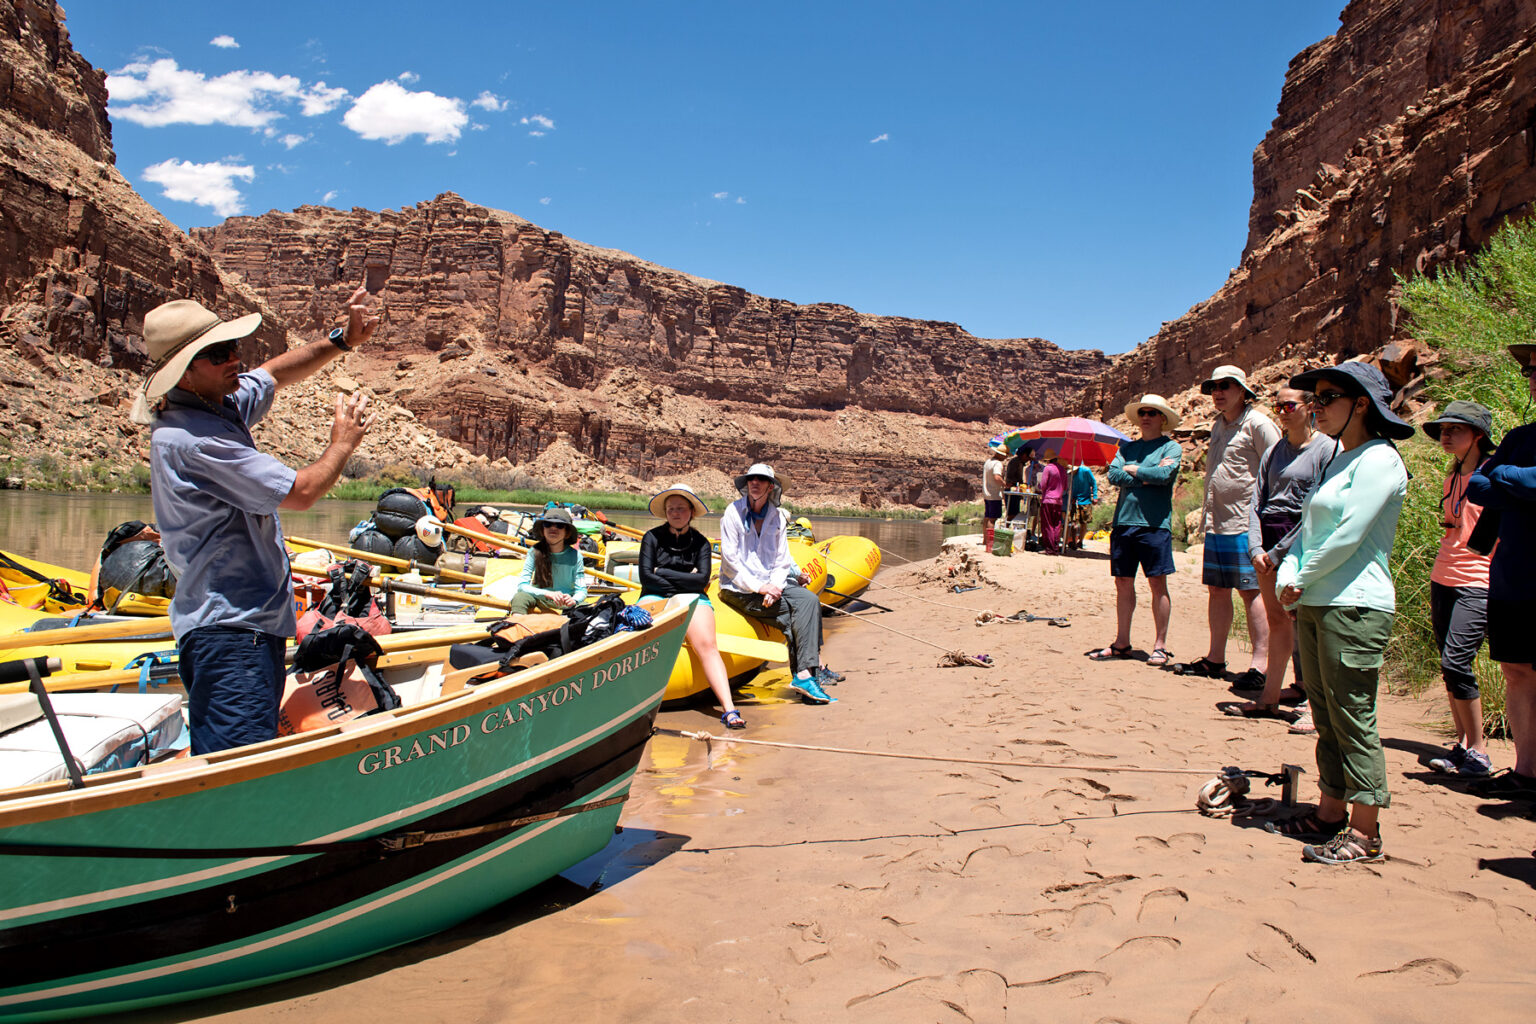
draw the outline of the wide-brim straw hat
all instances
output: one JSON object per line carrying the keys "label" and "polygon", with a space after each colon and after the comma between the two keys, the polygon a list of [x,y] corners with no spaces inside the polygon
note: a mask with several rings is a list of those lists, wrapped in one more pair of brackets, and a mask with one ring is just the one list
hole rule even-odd
{"label": "wide-brim straw hat", "polygon": [[1207,395],[1211,394],[1216,384],[1221,381],[1228,380],[1236,382],[1252,400],[1257,398],[1256,394],[1248,385],[1245,371],[1235,365],[1219,365],[1200,386],[1201,392]]}
{"label": "wide-brim straw hat", "polygon": [[1289,387],[1314,393],[1319,382],[1326,380],[1344,389],[1347,394],[1368,399],[1371,405],[1367,413],[1367,422],[1378,434],[1396,440],[1404,440],[1414,435],[1416,429],[1390,409],[1392,390],[1384,374],[1375,366],[1360,361],[1349,361],[1338,365],[1307,371],[1290,378]]}
{"label": "wide-brim straw hat", "polygon": [[151,366],[143,388],[137,397],[131,415],[132,421],[143,424],[152,422],[152,406],[179,382],[193,359],[204,349],[221,343],[247,337],[260,327],[261,313],[251,313],[231,321],[225,321],[193,299],[179,299],[164,303],[147,313],[144,319],[144,338]]}
{"label": "wide-brim straw hat", "polygon": [[1134,423],[1138,420],[1137,411],[1143,407],[1155,408],[1165,416],[1165,429],[1170,431],[1178,427],[1181,422],[1181,417],[1168,403],[1161,395],[1146,393],[1138,400],[1127,403],[1124,409],[1125,416]]}
{"label": "wide-brim straw hat", "polygon": [[665,504],[668,497],[675,495],[684,497],[689,503],[696,517],[708,515],[708,507],[687,483],[679,483],[666,488],[651,498],[648,507],[652,517],[665,519]]}
{"label": "wide-brim straw hat", "polygon": [[1466,425],[1479,432],[1478,447],[1483,454],[1490,454],[1497,446],[1491,435],[1493,430],[1491,411],[1481,404],[1465,400],[1454,400],[1448,404],[1440,416],[1421,425],[1424,433],[1436,441],[1440,439],[1441,425],[1450,423]]}
{"label": "wide-brim straw hat", "polygon": [[738,492],[744,494],[748,480],[753,477],[762,477],[773,483],[773,492],[770,501],[776,505],[780,504],[782,499],[784,480],[776,474],[772,466],[764,463],[755,463],[734,479],[734,486]]}
{"label": "wide-brim straw hat", "polygon": [[989,444],[988,449],[989,453],[1005,456],[1011,455],[1005,445]]}

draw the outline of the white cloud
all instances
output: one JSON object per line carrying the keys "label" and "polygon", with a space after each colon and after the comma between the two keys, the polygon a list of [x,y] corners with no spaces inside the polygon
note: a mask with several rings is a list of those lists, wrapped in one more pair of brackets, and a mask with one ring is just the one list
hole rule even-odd
{"label": "white cloud", "polygon": [[322,196],[322,203],[329,203],[339,196],[339,192],[336,190],[329,190]]}
{"label": "white cloud", "polygon": [[288,149],[292,149],[308,140],[309,136],[305,135],[291,134],[284,134],[281,139],[282,144]]}
{"label": "white cloud", "polygon": [[530,137],[542,137],[546,135],[546,133],[542,131],[535,130],[528,133]]}
{"label": "white cloud", "polygon": [[889,141],[890,137],[888,133],[882,133],[869,140],[871,144]]}
{"label": "white cloud", "polygon": [[499,97],[490,91],[482,91],[471,105],[492,112],[498,112],[506,110],[508,101]]}
{"label": "white cloud", "polygon": [[712,193],[712,197],[717,200],[723,200],[729,198],[729,194],[726,190]]}
{"label": "white cloud", "polygon": [[426,143],[456,142],[469,120],[462,100],[440,96],[429,91],[412,92],[393,81],[376,83],[355,100],[343,118],[343,124],[365,139],[383,140],[392,146],[415,134],[423,135]]}
{"label": "white cloud", "polygon": [[539,203],[546,206],[551,203],[551,197],[543,197],[539,199]]}
{"label": "white cloud", "polygon": [[135,62],[108,76],[112,115],[150,128],[179,123],[216,124],[260,128],[283,115],[270,104],[296,99],[303,93],[298,78],[245,70],[235,71],[210,79],[199,72],[180,69],[172,58],[162,58],[149,63]]}
{"label": "white cloud", "polygon": [[301,113],[306,116],[315,116],[328,112],[350,97],[348,91],[342,87],[329,88],[323,80],[303,91],[300,97]]}
{"label": "white cloud", "polygon": [[419,81],[420,77],[417,73],[408,70],[403,72],[398,76],[397,81],[405,85],[413,84]]}
{"label": "white cloud", "polygon": [[746,205],[746,200],[742,197],[738,196],[735,200],[736,205]]}
{"label": "white cloud", "polygon": [[170,159],[143,169],[143,179],[162,186],[164,196],[169,199],[210,207],[220,216],[227,217],[241,213],[243,209],[243,197],[233,183],[237,179],[251,182],[254,178],[254,168],[248,165],[236,165],[219,162],[200,164]]}
{"label": "white cloud", "polygon": [[533,130],[528,131],[530,136],[541,137],[550,130],[554,130],[556,126],[552,119],[544,115],[537,114],[521,118],[519,123],[525,126],[533,126]]}
{"label": "white cloud", "polygon": [[210,40],[210,45],[220,48],[229,49],[239,48],[239,44],[232,36],[225,34],[221,34]]}

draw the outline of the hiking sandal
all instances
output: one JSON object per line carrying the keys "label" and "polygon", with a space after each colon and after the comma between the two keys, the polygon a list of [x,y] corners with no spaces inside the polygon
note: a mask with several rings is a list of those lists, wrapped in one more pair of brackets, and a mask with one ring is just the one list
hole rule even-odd
{"label": "hiking sandal", "polygon": [[1331,822],[1319,818],[1314,811],[1281,822],[1269,821],[1264,824],[1264,831],[1289,838],[1317,838],[1334,837],[1347,827],[1347,817]]}
{"label": "hiking sandal", "polygon": [[721,721],[728,729],[735,730],[746,729],[746,724],[738,710],[733,710],[721,714]]}
{"label": "hiking sandal", "polygon": [[1103,661],[1129,658],[1133,645],[1127,644],[1122,647],[1111,644],[1107,647],[1090,652],[1086,655],[1090,660]]}
{"label": "hiking sandal", "polygon": [[1383,845],[1379,834],[1374,838],[1366,837],[1346,827],[1326,843],[1315,846],[1311,845],[1303,847],[1303,859],[1313,862],[1332,865],[1360,862],[1370,862],[1384,859]]}
{"label": "hiking sandal", "polygon": [[1161,647],[1155,647],[1147,657],[1146,662],[1149,666],[1159,667],[1167,665],[1171,661],[1172,653]]}
{"label": "hiking sandal", "polygon": [[1224,678],[1226,662],[1215,662],[1206,657],[1202,657],[1193,662],[1173,664],[1172,669],[1174,674],[1205,678],[1218,679]]}

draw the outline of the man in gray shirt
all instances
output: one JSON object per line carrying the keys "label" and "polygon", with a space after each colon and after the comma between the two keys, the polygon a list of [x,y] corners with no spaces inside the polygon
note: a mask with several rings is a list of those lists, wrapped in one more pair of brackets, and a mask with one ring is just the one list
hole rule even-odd
{"label": "man in gray shirt", "polygon": [[182,680],[187,690],[192,753],[200,754],[275,738],[284,679],[284,647],[296,628],[289,566],[277,509],[308,509],[334,485],[372,420],[366,395],[337,396],[329,444],[316,462],[296,471],[256,449],[251,429],[270,409],[276,389],[308,377],[335,356],[369,340],[379,320],[367,311],[368,293],[360,287],[348,302],[347,324],[326,338],[279,354],[251,372],[240,374],[239,341],[260,326],[259,312],[227,322],[191,299],[167,302],[146,314],[144,334],[153,368],[134,407],[133,420],[151,426],[151,483],[154,508],[168,562],[179,578],[170,613]]}

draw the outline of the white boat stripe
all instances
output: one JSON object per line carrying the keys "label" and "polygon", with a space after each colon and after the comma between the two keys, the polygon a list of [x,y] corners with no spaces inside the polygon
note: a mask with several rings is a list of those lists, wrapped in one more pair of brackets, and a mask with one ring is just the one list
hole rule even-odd
{"label": "white boat stripe", "polygon": [[[0,997],[0,1006],[14,1006],[39,1000],[61,998],[106,987],[131,984],[210,966],[258,953],[326,930],[423,891],[508,852],[570,819],[563,818],[548,821],[489,848],[466,861],[421,880],[403,889],[380,897],[342,913],[294,930],[233,949],[195,959],[121,975],[31,992]],[[582,798],[579,802],[600,800],[627,788],[634,773],[627,771],[624,777]]]}
{"label": "white boat stripe", "polygon": [[[657,697],[651,697],[587,732],[551,750],[453,791],[337,832],[309,840],[309,842],[330,842],[348,838],[378,827],[420,814],[527,771],[582,745],[608,731],[615,731],[656,702]],[[0,911],[0,922],[66,910],[72,910],[111,900],[142,895],[206,881],[270,864],[284,857],[261,857],[246,859],[181,875]]]}

